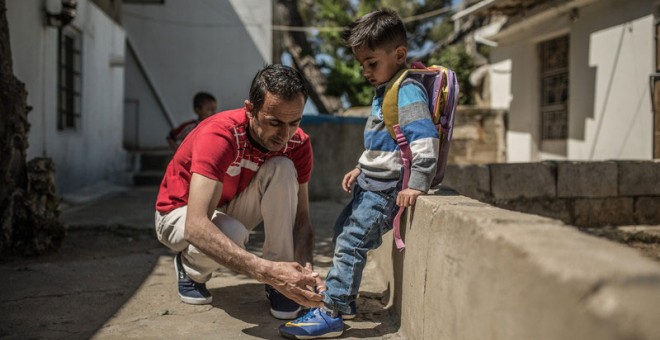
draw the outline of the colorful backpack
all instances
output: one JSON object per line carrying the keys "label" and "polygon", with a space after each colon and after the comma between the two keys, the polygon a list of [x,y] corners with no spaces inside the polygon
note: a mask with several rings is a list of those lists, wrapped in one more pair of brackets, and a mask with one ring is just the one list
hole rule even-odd
{"label": "colorful backpack", "polygon": [[[442,66],[435,65],[427,67],[418,62],[414,62],[411,69],[406,69],[399,72],[387,86],[384,95],[382,112],[385,124],[390,133],[400,147],[404,170],[402,189],[407,188],[412,161],[412,153],[407,141],[398,124],[398,90],[403,80],[408,77],[416,79],[425,87],[429,100],[429,110],[432,114],[434,123],[437,129],[440,141],[439,152],[436,174],[432,182],[432,186],[439,184],[444,177],[452,135],[454,119],[459,93],[459,85],[454,71]],[[400,219],[404,209],[399,209],[394,221],[394,237],[397,248],[401,250],[406,247],[400,236]]]}

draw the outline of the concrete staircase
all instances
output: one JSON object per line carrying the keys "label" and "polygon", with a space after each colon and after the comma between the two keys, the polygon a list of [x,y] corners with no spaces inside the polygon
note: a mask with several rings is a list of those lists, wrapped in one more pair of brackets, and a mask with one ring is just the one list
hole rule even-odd
{"label": "concrete staircase", "polygon": [[136,186],[156,186],[161,183],[165,170],[174,153],[172,150],[164,149],[166,150],[143,150],[133,151],[134,163],[133,184]]}

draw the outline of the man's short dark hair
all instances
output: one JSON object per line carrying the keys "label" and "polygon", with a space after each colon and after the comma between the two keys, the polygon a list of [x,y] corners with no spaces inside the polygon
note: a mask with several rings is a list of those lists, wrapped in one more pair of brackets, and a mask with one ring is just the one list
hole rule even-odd
{"label": "man's short dark hair", "polygon": [[308,93],[302,75],[296,69],[280,64],[273,64],[265,67],[256,74],[252,82],[249,93],[249,101],[252,103],[254,112],[258,112],[263,106],[267,92],[287,101],[292,100],[301,94],[306,102]]}
{"label": "man's short dark hair", "polygon": [[217,102],[216,98],[212,95],[206,92],[199,92],[194,96],[193,101],[193,108],[195,109],[200,108],[207,102]]}
{"label": "man's short dark hair", "polygon": [[389,9],[381,9],[368,13],[350,24],[343,34],[344,40],[347,46],[352,49],[367,47],[372,50],[379,48],[394,48],[401,45],[407,48],[407,39],[405,27],[397,13]]}

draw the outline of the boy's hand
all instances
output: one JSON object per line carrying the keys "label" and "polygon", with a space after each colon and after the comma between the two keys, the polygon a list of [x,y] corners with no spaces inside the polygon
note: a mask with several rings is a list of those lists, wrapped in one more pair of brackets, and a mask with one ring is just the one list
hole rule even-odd
{"label": "boy's hand", "polygon": [[424,194],[421,191],[409,188],[408,188],[399,192],[398,197],[397,195],[396,203],[399,207],[403,208],[416,205],[415,204],[416,200],[419,195]]}
{"label": "boy's hand", "polygon": [[353,170],[347,173],[344,177],[342,182],[342,186],[343,190],[349,193],[351,193],[351,189],[356,180],[360,173],[361,172],[359,168],[354,168]]}

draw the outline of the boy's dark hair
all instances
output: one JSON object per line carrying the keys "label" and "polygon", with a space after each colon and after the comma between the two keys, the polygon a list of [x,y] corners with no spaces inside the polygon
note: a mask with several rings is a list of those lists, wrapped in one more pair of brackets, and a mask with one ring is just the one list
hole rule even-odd
{"label": "boy's dark hair", "polygon": [[265,67],[256,74],[252,82],[249,93],[249,100],[253,106],[254,113],[256,113],[262,108],[265,98],[267,92],[287,101],[296,98],[296,96],[303,95],[305,102],[307,99],[308,92],[301,74],[296,69],[280,64],[273,64]]}
{"label": "boy's dark hair", "polygon": [[379,48],[393,48],[402,45],[407,47],[407,37],[405,27],[397,13],[389,9],[381,9],[369,13],[363,16],[348,26],[348,27],[343,33],[343,37],[347,47],[353,49],[360,48],[365,46],[372,50]]}
{"label": "boy's dark hair", "polygon": [[194,96],[193,101],[193,108],[195,109],[200,108],[207,102],[214,101],[212,102],[217,102],[216,98],[212,95],[206,92],[199,92]]}

